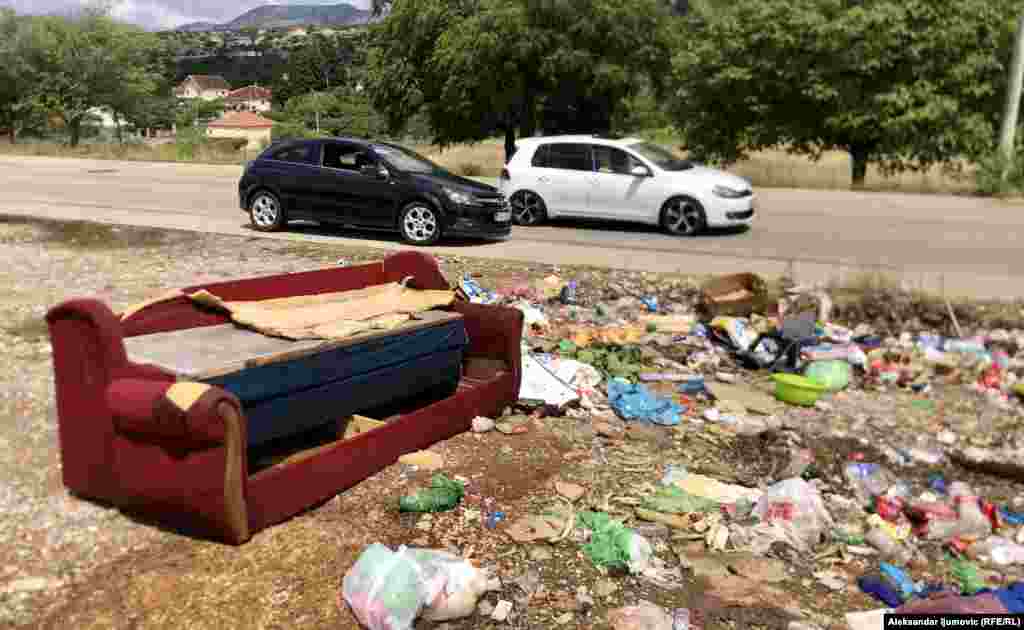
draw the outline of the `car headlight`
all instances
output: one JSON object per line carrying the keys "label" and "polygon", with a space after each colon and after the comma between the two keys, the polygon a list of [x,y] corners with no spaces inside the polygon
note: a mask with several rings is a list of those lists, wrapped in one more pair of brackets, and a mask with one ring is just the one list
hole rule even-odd
{"label": "car headlight", "polygon": [[744,190],[739,190],[720,185],[713,186],[713,193],[719,197],[728,198],[738,198],[744,196],[747,192]]}
{"label": "car headlight", "polygon": [[460,205],[472,205],[475,201],[473,195],[469,193],[448,188],[444,188],[443,190],[447,197],[453,202]]}

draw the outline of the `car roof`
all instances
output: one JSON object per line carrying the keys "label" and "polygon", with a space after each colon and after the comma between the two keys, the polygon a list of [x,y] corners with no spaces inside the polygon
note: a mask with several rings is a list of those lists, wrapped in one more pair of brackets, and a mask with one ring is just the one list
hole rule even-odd
{"label": "car roof", "polygon": [[534,136],[517,140],[517,145],[521,144],[527,146],[557,142],[584,142],[592,144],[596,144],[614,146],[622,146],[642,142],[642,139],[634,137],[612,138],[589,134],[567,134],[563,135],[543,136]]}

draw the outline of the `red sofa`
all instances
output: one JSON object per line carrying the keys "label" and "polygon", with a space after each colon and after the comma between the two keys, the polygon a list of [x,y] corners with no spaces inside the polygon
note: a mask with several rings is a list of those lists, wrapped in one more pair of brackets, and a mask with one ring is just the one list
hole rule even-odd
{"label": "red sofa", "polygon": [[[495,415],[516,400],[521,378],[520,351],[523,317],[519,310],[457,301],[449,308],[462,314],[469,341],[457,390],[449,397],[389,418],[386,426],[308,450],[284,463],[250,475],[245,410],[234,394],[206,384],[182,397],[174,376],[160,368],[131,362],[125,353],[125,337],[229,323],[228,316],[199,308],[183,296],[158,302],[121,318],[96,299],[73,299],[53,307],[46,316],[52,343],[64,485],[77,496],[108,502],[136,514],[197,535],[235,544],[246,542],[252,534],[327,499],[393,463],[400,456],[467,430],[476,415]],[[421,289],[450,289],[434,258],[418,252],[400,252],[377,263],[247,279],[185,288],[189,291],[205,289],[228,300],[256,300],[350,290],[414,277],[409,286]]]}

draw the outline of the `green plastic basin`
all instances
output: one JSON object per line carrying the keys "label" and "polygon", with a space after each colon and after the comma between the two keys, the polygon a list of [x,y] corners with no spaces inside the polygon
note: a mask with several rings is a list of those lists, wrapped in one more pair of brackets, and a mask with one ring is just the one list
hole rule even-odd
{"label": "green plastic basin", "polygon": [[775,396],[778,400],[795,405],[812,406],[816,403],[827,387],[803,376],[792,374],[774,374],[773,378],[776,384],[775,391]]}

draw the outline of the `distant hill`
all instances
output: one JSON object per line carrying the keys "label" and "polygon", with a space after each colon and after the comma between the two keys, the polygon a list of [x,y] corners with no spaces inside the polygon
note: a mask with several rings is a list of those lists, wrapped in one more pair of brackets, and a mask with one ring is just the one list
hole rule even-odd
{"label": "distant hill", "polygon": [[294,26],[316,25],[321,26],[343,26],[367,23],[371,17],[371,11],[359,9],[346,3],[331,5],[265,5],[253,9],[224,24],[216,24],[204,22],[197,22],[179,26],[174,30],[191,32],[206,31],[237,31],[247,27],[258,28],[282,28]]}

